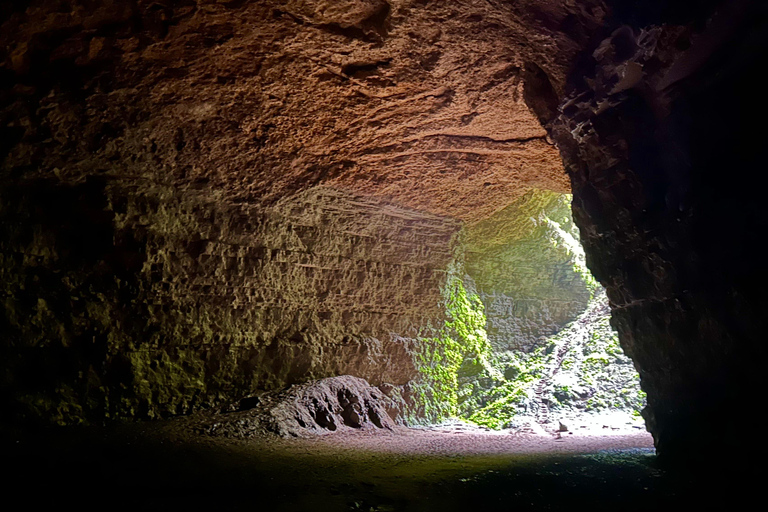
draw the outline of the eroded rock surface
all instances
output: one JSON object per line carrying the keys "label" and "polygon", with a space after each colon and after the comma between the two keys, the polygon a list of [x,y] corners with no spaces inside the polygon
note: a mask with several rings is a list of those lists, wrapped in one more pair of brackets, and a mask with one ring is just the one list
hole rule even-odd
{"label": "eroded rock surface", "polygon": [[762,387],[767,277],[759,248],[765,231],[763,131],[750,126],[767,117],[761,80],[768,45],[764,2],[479,1],[431,2],[416,0],[120,1],[65,2],[44,0],[0,6],[0,152],[0,243],[2,398],[8,413],[64,420],[176,413],[295,382],[353,371],[372,380],[401,382],[412,374],[406,341],[422,321],[437,314],[436,300],[460,222],[479,223],[510,205],[532,187],[566,192],[558,148],[573,183],[575,213],[591,268],[607,289],[624,348],[638,365],[649,400],[647,419],[661,453],[691,455],[705,441],[724,448],[741,444],[740,419],[721,414],[752,407],[750,391]]}
{"label": "eroded rock surface", "polygon": [[531,351],[580,315],[586,308],[595,285],[584,264],[584,256],[579,241],[579,235],[571,217],[569,196],[548,191],[530,191],[512,204],[485,220],[467,227],[463,234],[463,245],[466,252],[466,271],[484,305],[489,341],[498,355],[506,352]]}
{"label": "eroded rock surface", "polygon": [[556,150],[538,121],[563,89],[569,64],[605,14],[599,2],[442,2],[363,0],[178,1],[103,1],[87,2],[44,1],[2,6],[0,119],[3,159],[0,175],[0,258],[3,397],[11,414],[71,422],[108,417],[154,417],[178,413],[307,380],[350,373],[377,383],[403,384],[415,375],[409,345],[420,326],[443,322],[439,294],[461,221],[478,221],[509,205],[531,187],[565,191],[569,187]]}
{"label": "eroded rock surface", "polygon": [[[184,2],[99,2],[83,5],[52,2],[9,15],[3,26],[5,73],[17,83],[5,91],[5,115],[9,129],[7,172],[75,180],[92,173],[219,191],[225,197],[242,201],[275,200],[319,183],[359,194],[392,197],[402,206],[464,219],[478,219],[503,207],[531,186],[565,192],[569,188],[557,151],[524,101],[526,77],[539,70],[541,89],[560,90],[572,58],[604,13],[598,6],[550,2],[522,2],[512,6],[469,0],[449,4],[402,0],[216,2],[204,0]],[[572,27],[571,33],[556,30],[562,24]]]}
{"label": "eroded rock surface", "polygon": [[648,400],[645,417],[660,454],[669,459],[694,460],[704,457],[703,446],[717,451],[722,457],[739,457],[745,443],[742,420],[734,412],[753,407],[752,391],[761,388],[762,366],[766,356],[765,323],[767,272],[758,247],[768,222],[764,206],[765,174],[751,171],[765,166],[762,148],[765,130],[753,130],[751,120],[766,118],[762,87],[753,78],[768,58],[768,13],[763,2],[726,2],[713,10],[713,3],[682,2],[676,6],[656,4],[616,10],[621,25],[596,46],[575,79],[573,88],[564,102],[554,132],[573,182],[575,219],[582,229],[582,239],[594,274],[606,287],[623,347],[637,365]]}
{"label": "eroded rock surface", "polygon": [[371,386],[366,380],[347,375],[342,375],[305,384],[297,384],[283,391],[266,393],[259,396],[241,400],[234,408],[240,411],[215,415],[203,426],[199,428],[202,433],[238,438],[245,438],[269,432],[284,437],[302,437],[351,429],[393,429],[396,423],[392,416],[399,419],[399,405],[378,388]]}

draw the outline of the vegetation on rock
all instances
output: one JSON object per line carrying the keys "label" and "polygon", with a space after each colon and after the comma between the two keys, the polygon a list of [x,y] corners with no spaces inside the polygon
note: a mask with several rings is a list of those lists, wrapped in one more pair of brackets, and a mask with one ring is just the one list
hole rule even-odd
{"label": "vegetation on rock", "polygon": [[[552,273],[572,272],[588,299],[582,311],[553,335],[542,338],[531,351],[503,349],[515,343],[491,343],[486,328],[488,321],[483,301],[477,291],[476,281],[486,284],[498,282],[498,276],[476,275],[485,268],[498,275],[497,265],[484,266],[476,261],[468,269],[459,257],[449,273],[444,290],[446,321],[442,327],[423,337],[414,361],[422,377],[416,387],[417,415],[428,421],[437,421],[454,416],[495,429],[510,427],[516,423],[516,417],[525,416],[540,420],[544,411],[587,412],[614,409],[638,412],[644,405],[644,395],[639,386],[639,378],[629,358],[623,353],[616,334],[609,324],[610,311],[605,293],[588,270],[577,230],[570,215],[570,196],[544,192],[531,195],[522,206],[544,208],[540,213],[521,207],[518,213],[525,215],[531,233],[526,234],[521,227],[513,238],[518,242],[524,239],[526,257],[533,258],[536,244],[558,265]],[[486,241],[486,245],[498,245],[495,255],[515,254],[515,249],[506,247],[502,236],[497,234],[494,242]],[[502,223],[520,227],[521,223],[510,216]],[[576,280],[569,278],[561,282],[572,288]],[[481,244],[470,235],[467,237],[475,248]],[[534,292],[536,284],[528,284]]]}
{"label": "vegetation on rock", "polygon": [[421,407],[416,413],[429,421],[438,421],[445,418],[458,416],[459,412],[459,372],[462,367],[468,364],[479,368],[483,371],[497,373],[491,364],[491,347],[485,330],[486,320],[482,303],[476,294],[468,292],[455,267],[449,273],[444,293],[446,312],[446,319],[442,327],[436,330],[432,336],[422,337],[419,350],[415,354],[415,363],[423,378],[415,387],[417,394],[417,401]]}

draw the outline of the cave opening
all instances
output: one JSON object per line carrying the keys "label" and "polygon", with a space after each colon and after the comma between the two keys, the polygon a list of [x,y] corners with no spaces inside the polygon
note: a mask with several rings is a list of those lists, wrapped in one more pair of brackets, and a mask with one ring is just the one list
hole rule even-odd
{"label": "cave opening", "polygon": [[[763,388],[768,277],[759,244],[766,229],[764,127],[754,121],[767,118],[760,75],[768,58],[768,3],[752,0],[617,1],[235,0],[38,0],[0,4],[0,402],[3,453],[17,470],[10,487],[61,482],[60,496],[90,480],[111,491],[139,475],[189,490],[211,483],[233,496],[247,486],[269,496],[272,476],[287,509],[314,510],[318,495],[340,510],[431,509],[408,500],[459,454],[488,455],[469,477],[431,486],[429,497],[442,505],[560,505],[559,490],[583,505],[589,492],[566,493],[572,475],[598,471],[585,489],[599,488],[616,503],[648,510],[656,497],[674,498],[679,481],[656,480],[655,462],[719,476],[723,466],[762,477],[766,450],[745,434],[744,411],[755,411],[755,391]],[[647,395],[643,449],[601,465],[549,460],[542,480],[509,468],[498,478],[487,476],[500,452],[515,453],[528,425],[561,423],[567,411],[636,406],[644,397],[596,367],[620,368],[631,355]],[[380,452],[361,463],[327,461],[323,450],[354,448],[369,436],[414,449],[377,472]],[[614,349],[603,315],[602,293],[589,279],[561,209],[563,193],[573,192],[573,214],[593,276],[603,284],[625,355]],[[489,435],[463,453],[434,424],[445,417],[461,417],[514,435]],[[308,444],[316,448],[302,476],[315,485],[315,495],[302,496],[291,472]],[[580,450],[575,435],[545,432],[536,448]],[[525,263],[521,255],[533,247],[520,225],[555,243]],[[528,209],[526,201],[550,205],[553,214],[504,217]],[[371,478],[389,479],[389,487],[370,500]],[[574,356],[566,349],[577,335],[590,338]],[[411,486],[400,494],[396,479],[403,467]],[[707,504],[708,485],[693,485],[693,495]],[[317,470],[351,479],[354,485],[317,476]],[[197,457],[210,448],[213,473]],[[632,484],[605,477],[617,468]],[[287,451],[270,460],[269,442]],[[599,387],[612,388],[607,398],[589,394]],[[418,465],[441,448],[457,449]],[[486,484],[472,487],[480,471]]]}
{"label": "cave opening", "polygon": [[456,260],[449,269],[443,292],[447,318],[444,326],[418,338],[424,346],[418,353],[417,364],[424,387],[413,407],[419,419],[437,421],[455,417],[487,428],[559,432],[588,428],[597,423],[643,428],[640,412],[645,404],[645,393],[640,389],[637,371],[620,346],[616,332],[610,325],[610,310],[604,289],[589,272],[571,212],[571,195],[533,189],[491,217],[461,229]]}

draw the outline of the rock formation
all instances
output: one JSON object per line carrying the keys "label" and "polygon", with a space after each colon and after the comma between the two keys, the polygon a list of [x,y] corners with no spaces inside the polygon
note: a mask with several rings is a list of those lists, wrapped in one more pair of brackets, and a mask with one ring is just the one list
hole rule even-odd
{"label": "rock formation", "polygon": [[399,418],[399,404],[363,379],[346,375],[322,379],[311,383],[294,385],[285,390],[264,393],[257,397],[247,397],[234,404],[234,411],[226,411],[206,417],[200,432],[209,435],[243,438],[262,435],[267,432],[284,437],[302,437],[352,429],[393,429],[396,424],[392,417]]}
{"label": "rock formation", "polygon": [[765,114],[761,86],[754,79],[768,55],[767,9],[763,2],[724,2],[715,9],[716,2],[680,2],[670,6],[655,2],[631,8],[617,4],[613,28],[584,58],[554,122],[554,133],[573,183],[575,220],[579,225],[590,268],[607,289],[612,308],[613,325],[618,329],[623,347],[638,367],[649,404],[644,414],[660,455],[668,459],[697,460],[706,456],[701,448],[705,446],[725,457],[738,457],[745,441],[738,412],[754,406],[752,391],[759,389],[766,352],[764,316],[767,275],[758,246],[768,220],[763,203],[765,175],[753,171],[765,166],[761,146],[764,130],[750,128],[750,119],[762,119]]}
{"label": "rock formation", "polygon": [[[723,417],[724,408],[746,407],[759,383],[766,281],[758,245],[767,222],[763,209],[762,132],[747,127],[764,116],[759,77],[766,54],[766,13],[761,1],[645,2],[547,0],[430,2],[425,0],[109,0],[77,1],[42,0],[0,6],[0,261],[2,404],[9,417],[42,417],[61,422],[175,414],[314,379],[352,373],[377,385],[401,386],[414,377],[413,342],[422,326],[442,323],[441,293],[464,227],[492,226],[532,188],[568,193],[568,171],[589,266],[607,290],[621,342],[639,369],[649,401],[646,417],[661,454],[689,458],[705,440],[723,448],[739,445],[737,420]],[[572,315],[566,307],[552,318]]]}
{"label": "rock formation", "polygon": [[469,355],[458,371],[458,413],[472,422],[494,428],[520,426],[534,422],[551,431],[556,429],[555,416],[607,410],[635,415],[646,405],[637,374],[630,359],[621,350],[616,332],[609,327],[610,307],[604,291],[587,269],[578,231],[573,222],[569,196],[550,192],[533,191],[487,220],[466,228],[463,233],[468,289],[480,299],[479,310],[489,346],[481,357]]}

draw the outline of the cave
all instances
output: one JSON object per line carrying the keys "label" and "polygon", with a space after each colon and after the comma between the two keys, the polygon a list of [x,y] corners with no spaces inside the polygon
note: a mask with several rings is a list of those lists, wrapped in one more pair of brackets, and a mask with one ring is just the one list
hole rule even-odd
{"label": "cave", "polygon": [[[4,451],[17,472],[18,489],[37,481],[63,495],[87,482],[128,493],[128,482],[142,475],[156,483],[170,475],[165,504],[197,503],[194,492],[210,479],[215,501],[253,488],[276,501],[297,499],[288,474],[315,484],[314,493],[284,509],[308,510],[321,495],[331,510],[410,510],[537,503],[541,510],[590,503],[589,486],[600,486],[604,504],[642,511],[662,499],[681,504],[743,498],[756,490],[767,454],[752,433],[760,428],[767,274],[760,241],[768,223],[763,203],[762,86],[759,73],[768,57],[768,6],[761,1],[483,0],[35,0],[0,3],[0,336],[0,401]],[[434,475],[459,475],[450,458],[431,465],[406,456],[411,473],[397,473],[401,460],[364,459],[335,467],[297,451],[278,457],[268,449],[232,454],[231,445],[261,430],[282,438],[323,430],[322,438],[418,427],[458,414],[495,428],[510,428],[519,409],[488,408],[493,392],[511,405],[520,364],[514,353],[559,352],[548,340],[580,318],[596,295],[604,294],[602,328],[615,330],[627,364],[636,368],[645,401],[641,415],[655,449],[529,461],[498,469],[498,461],[463,467],[454,487]],[[222,439],[219,452],[204,443],[168,440],[185,427],[202,439]],[[542,233],[558,229],[564,244],[541,249]],[[338,471],[353,483],[325,485],[317,474]],[[386,497],[371,490],[365,478],[387,480]],[[486,365],[490,348],[507,359]],[[585,392],[560,386],[558,397]],[[265,484],[271,466],[280,484]],[[584,250],[568,244],[577,232]]]}

